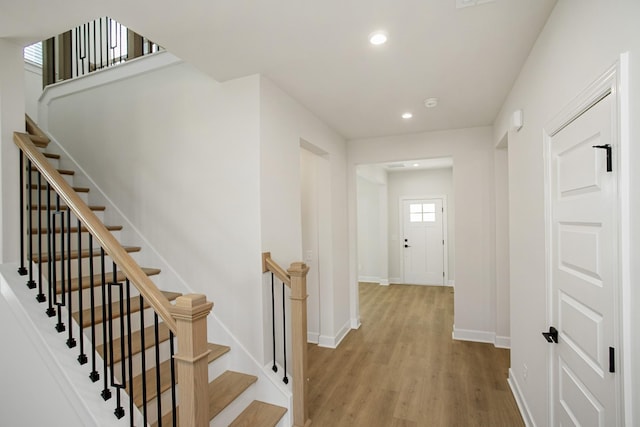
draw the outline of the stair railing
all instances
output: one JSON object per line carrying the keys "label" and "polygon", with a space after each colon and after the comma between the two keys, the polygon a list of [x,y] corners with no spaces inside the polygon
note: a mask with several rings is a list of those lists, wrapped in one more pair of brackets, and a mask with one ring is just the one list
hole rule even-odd
{"label": "stair railing", "polygon": [[92,72],[116,65],[138,57],[158,52],[162,50],[159,45],[129,29],[113,19],[108,17],[101,17],[95,20],[78,26],[57,36],[43,41],[43,87],[65,80],[82,76]]}
{"label": "stair railing", "polygon": [[275,279],[282,283],[282,306],[283,338],[282,342],[283,354],[283,383],[288,384],[286,345],[286,327],[285,286],[290,289],[290,299],[292,360],[293,364],[292,372],[293,380],[292,384],[293,400],[293,427],[305,427],[311,424],[308,414],[307,342],[307,299],[306,278],[309,268],[304,262],[293,262],[287,271],[279,266],[271,257],[270,252],[264,252],[262,256],[262,272],[271,274],[272,320],[273,346],[273,364],[272,369],[277,373],[276,356]]}
{"label": "stair railing", "polygon": [[[120,419],[125,415],[124,394],[128,395],[130,426],[155,422],[160,427],[166,419],[170,425],[205,427],[209,425],[208,413],[206,317],[212,306],[203,295],[187,295],[178,297],[173,305],[62,176],[47,160],[34,143],[46,144],[49,140],[28,117],[27,128],[32,135],[14,132],[14,141],[20,150],[20,191],[21,209],[21,240],[27,237],[27,254],[21,242],[21,258],[29,262],[21,261],[20,275],[28,275],[27,287],[38,290],[37,302],[49,301],[46,313],[51,317],[57,316],[56,330],[60,333],[67,331],[67,347],[79,347],[78,363],[85,365],[91,357],[90,381],[97,382],[102,378],[104,386],[100,394],[106,402],[116,393],[115,416]],[[88,303],[83,297],[83,268],[88,269],[90,294]],[[161,389],[161,376],[170,371],[170,390]],[[161,357],[166,357],[166,349],[161,350],[160,343],[168,339],[169,343],[169,360],[161,364]],[[147,306],[153,309],[151,325],[146,325],[144,310]],[[162,409],[163,395],[170,394],[170,412]],[[157,397],[155,407],[148,405],[147,397],[152,394]],[[134,395],[142,395],[142,406],[134,405]],[[134,368],[134,345],[141,349]],[[90,350],[86,348],[85,333],[89,327]],[[83,249],[83,233],[88,233],[88,247]],[[76,262],[76,278],[72,277],[72,262],[75,258]],[[131,284],[138,290],[140,296],[131,296]],[[77,234],[77,246],[71,247],[72,234]],[[27,216],[27,229],[23,228],[25,211]],[[88,258],[88,266],[81,261],[85,254]],[[139,331],[133,334],[133,325],[139,326]],[[178,354],[174,348],[174,336],[178,345]],[[97,355],[102,356],[102,367],[97,359]],[[147,376],[147,367],[155,371]],[[34,211],[37,218],[34,225],[32,219]],[[65,309],[68,315],[66,320],[62,314]],[[44,239],[47,252],[42,251]],[[34,267],[39,271],[36,277],[33,272]],[[70,212],[76,217],[73,224]],[[79,331],[76,341],[74,330]],[[34,201],[33,190],[38,193]],[[111,260],[110,266],[106,259],[107,255]],[[95,266],[94,257],[100,259]],[[95,304],[101,300],[102,308]],[[94,249],[94,241],[100,245]],[[135,315],[137,305],[140,314]]]}

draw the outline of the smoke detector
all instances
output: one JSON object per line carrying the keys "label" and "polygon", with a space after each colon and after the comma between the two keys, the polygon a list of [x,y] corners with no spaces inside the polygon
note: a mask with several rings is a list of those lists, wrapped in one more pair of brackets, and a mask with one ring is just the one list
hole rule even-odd
{"label": "smoke detector", "polygon": [[424,104],[426,108],[433,108],[437,106],[438,104],[438,98],[427,98],[426,100],[425,98]]}

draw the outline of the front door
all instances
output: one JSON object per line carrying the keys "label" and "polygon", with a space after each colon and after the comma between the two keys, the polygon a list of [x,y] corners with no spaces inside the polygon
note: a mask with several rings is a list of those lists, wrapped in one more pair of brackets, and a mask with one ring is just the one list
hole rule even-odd
{"label": "front door", "polygon": [[617,172],[612,157],[608,166],[607,156],[615,156],[617,145],[614,135],[613,95],[609,94],[552,136],[549,143],[550,176],[551,240],[551,320],[558,332],[558,341],[552,349],[552,405],[554,426],[619,426],[618,394],[620,377],[615,372],[620,369],[616,303],[618,285],[617,270]]}
{"label": "front door", "polygon": [[425,199],[423,200],[404,200],[402,209],[403,221],[403,240],[402,245],[404,265],[404,282],[408,284],[433,285],[444,285],[444,250],[443,227],[443,204],[442,199]]}

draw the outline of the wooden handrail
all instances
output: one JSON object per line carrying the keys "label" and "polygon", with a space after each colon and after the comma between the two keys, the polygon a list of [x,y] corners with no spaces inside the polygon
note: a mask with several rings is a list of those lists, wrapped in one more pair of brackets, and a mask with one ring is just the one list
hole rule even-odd
{"label": "wooden handrail", "polygon": [[307,427],[312,423],[308,416],[307,363],[307,297],[306,278],[309,268],[304,262],[294,262],[286,271],[272,260],[269,252],[264,252],[262,256],[263,266],[263,273],[271,272],[291,289],[291,307],[293,378],[292,388],[293,394],[293,427]]}
{"label": "wooden handrail", "polygon": [[44,138],[48,141],[49,139],[47,135],[43,132],[31,118],[29,115],[25,114],[26,130],[28,134],[38,136],[36,137]]}
{"label": "wooden handrail", "polygon": [[291,288],[291,279],[289,274],[281,267],[277,263],[271,259],[271,255],[270,252],[264,252],[262,255],[262,270],[264,274],[269,271],[275,274],[276,277],[290,288]]}
{"label": "wooden handrail", "polygon": [[145,273],[108,230],[104,225],[51,164],[47,161],[43,154],[37,149],[28,134],[14,132],[14,142],[46,179],[49,184],[99,243],[104,250],[119,267],[134,285],[149,304],[162,319],[172,332],[177,333],[177,324],[170,311],[172,305]]}

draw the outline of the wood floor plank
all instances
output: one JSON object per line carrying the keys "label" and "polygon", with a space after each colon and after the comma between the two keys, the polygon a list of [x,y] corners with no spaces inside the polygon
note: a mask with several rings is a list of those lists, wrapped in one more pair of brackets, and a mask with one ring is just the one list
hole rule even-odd
{"label": "wood floor plank", "polygon": [[309,344],[309,410],[313,425],[328,426],[396,427],[441,426],[500,426],[519,427],[524,425],[516,404],[507,383],[510,351],[489,344],[455,341],[450,337],[453,326],[453,289],[448,287],[396,285],[386,286],[362,283],[359,288],[361,328],[350,332],[337,349],[328,349]]}

